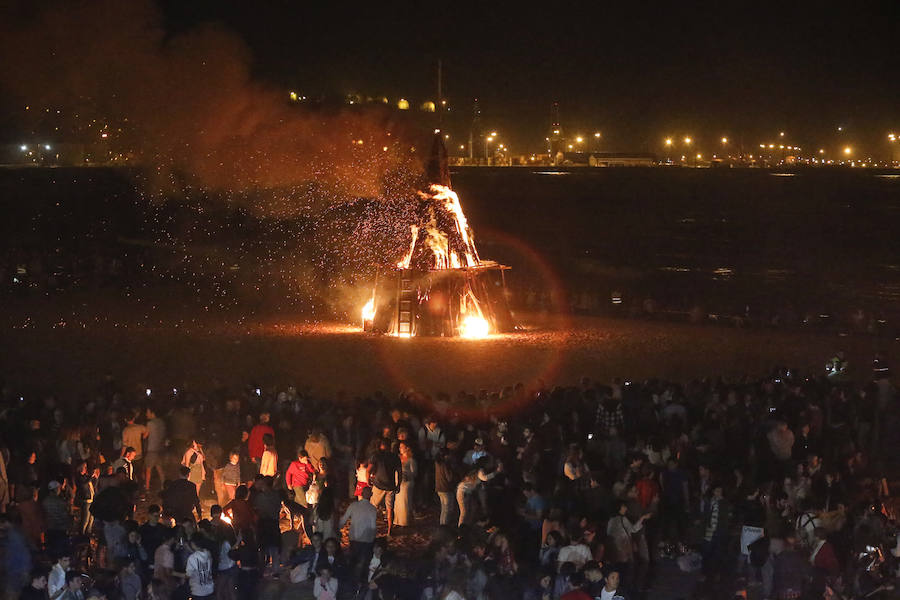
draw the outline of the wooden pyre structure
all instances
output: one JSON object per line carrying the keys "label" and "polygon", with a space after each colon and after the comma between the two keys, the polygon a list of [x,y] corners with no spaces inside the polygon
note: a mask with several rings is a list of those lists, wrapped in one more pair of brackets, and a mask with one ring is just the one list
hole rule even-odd
{"label": "wooden pyre structure", "polygon": [[450,187],[449,169],[442,137],[439,131],[435,134],[431,155],[426,163],[427,190],[420,192],[416,223],[411,225],[411,241],[408,253],[393,269],[378,273],[369,311],[364,311],[363,324],[366,331],[404,336],[463,336],[480,337],[484,334],[510,332],[515,328],[506,293],[505,271],[510,268],[493,261],[481,260],[477,253],[472,235],[456,195]]}

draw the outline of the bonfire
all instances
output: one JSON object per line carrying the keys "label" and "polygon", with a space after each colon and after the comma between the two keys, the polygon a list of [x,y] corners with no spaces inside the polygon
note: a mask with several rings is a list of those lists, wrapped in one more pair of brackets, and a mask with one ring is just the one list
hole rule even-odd
{"label": "bonfire", "polygon": [[432,336],[478,338],[515,329],[507,302],[504,273],[509,267],[479,257],[472,232],[464,213],[458,196],[451,188],[442,136],[436,132],[432,153],[426,171],[431,184],[418,193],[417,222],[409,224],[410,242],[406,253],[391,270],[377,275],[372,295],[362,310],[363,329],[368,331],[405,337]]}

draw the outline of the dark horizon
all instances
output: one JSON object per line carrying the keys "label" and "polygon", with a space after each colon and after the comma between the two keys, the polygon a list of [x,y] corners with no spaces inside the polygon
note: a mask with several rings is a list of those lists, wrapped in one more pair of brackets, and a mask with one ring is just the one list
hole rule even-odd
{"label": "dark horizon", "polygon": [[[436,98],[436,61],[443,61],[443,90],[452,107],[445,129],[467,138],[473,98],[479,98],[484,128],[498,131],[515,153],[539,151],[550,123],[550,104],[560,101],[563,128],[570,134],[602,132],[603,149],[663,152],[663,138],[692,136],[695,148],[714,153],[722,136],[751,153],[760,143],[779,142],[778,132],[785,131],[784,143],[832,150],[848,144],[873,157],[884,158],[890,151],[886,134],[900,128],[899,54],[893,49],[900,30],[896,7],[882,1],[822,11],[820,7],[739,8],[724,6],[617,6],[598,11],[575,6],[537,11],[467,6],[349,8],[298,6],[284,1],[260,4],[156,0],[165,40],[196,31],[225,30],[246,46],[250,76],[280,93],[295,90],[304,95],[338,97],[351,93],[409,99],[414,104]],[[6,0],[1,11],[13,30],[40,11],[62,9],[62,3],[35,8],[14,0]],[[7,99],[2,122],[9,138],[17,134],[15,109]],[[134,22],[147,18],[148,8],[136,4]]]}
{"label": "dark horizon", "polygon": [[444,93],[464,122],[449,121],[458,128],[466,126],[474,97],[479,99],[485,127],[501,131],[514,147],[530,151],[540,146],[549,123],[551,102],[560,101],[563,125],[572,133],[603,132],[605,142],[620,148],[658,151],[663,137],[691,134],[699,141],[729,136],[751,149],[786,130],[793,143],[820,146],[849,143],[884,151],[886,133],[897,126],[900,62],[893,46],[899,32],[896,6],[880,3],[829,9],[779,6],[777,10],[697,5],[693,8],[646,6],[634,9],[618,6],[598,11],[577,7],[538,11],[453,7],[345,11],[321,7],[300,9],[281,2],[255,7],[209,2],[185,3],[162,0],[168,29],[178,31],[217,21],[236,31],[253,52],[253,74],[282,86],[317,93],[405,96],[421,101],[435,98],[436,60],[444,65]]}

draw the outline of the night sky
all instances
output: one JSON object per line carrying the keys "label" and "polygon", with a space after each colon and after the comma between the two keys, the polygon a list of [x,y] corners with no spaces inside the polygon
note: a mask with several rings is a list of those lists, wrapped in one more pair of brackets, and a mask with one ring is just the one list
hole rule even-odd
{"label": "night sky", "polygon": [[506,139],[523,150],[539,148],[549,122],[550,102],[560,100],[564,125],[570,133],[603,130],[605,143],[621,148],[652,149],[663,136],[691,133],[698,141],[728,135],[750,147],[786,131],[795,144],[837,144],[837,126],[844,126],[843,140],[877,149],[889,130],[900,125],[900,11],[896,2],[794,3],[637,3],[627,7],[613,3],[582,3],[526,10],[526,4],[402,3],[371,3],[362,8],[336,3],[263,2],[259,3],[167,0],[162,3],[168,31],[179,32],[204,23],[221,23],[239,34],[253,52],[253,75],[307,93],[356,93],[423,100],[434,97],[435,63],[441,57],[445,66],[444,91],[459,115],[470,114],[472,98],[479,97],[486,126],[501,131]]}

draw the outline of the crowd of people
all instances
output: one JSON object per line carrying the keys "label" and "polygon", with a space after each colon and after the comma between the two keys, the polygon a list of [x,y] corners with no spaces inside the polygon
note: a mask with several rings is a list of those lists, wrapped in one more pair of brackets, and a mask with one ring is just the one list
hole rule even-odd
{"label": "crowd of people", "polygon": [[539,382],[474,393],[315,397],[287,388],[124,390],[110,376],[85,397],[20,392],[9,385],[3,387],[0,421],[0,579],[5,597],[52,600],[289,597],[433,600],[578,600],[647,597],[665,568],[685,573],[695,597],[721,598],[750,593],[764,599],[873,597],[891,593],[900,543],[895,535],[890,483],[899,427],[890,371],[880,356],[868,381],[848,381],[842,355],[823,375],[781,370],[761,379],[600,383],[584,377],[578,385],[551,388]]}

